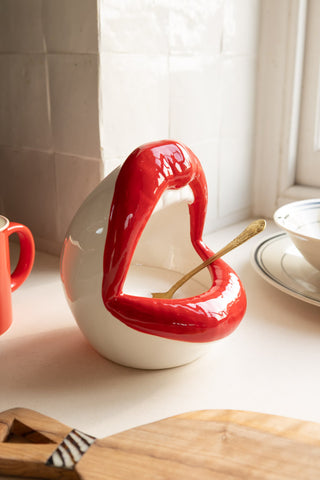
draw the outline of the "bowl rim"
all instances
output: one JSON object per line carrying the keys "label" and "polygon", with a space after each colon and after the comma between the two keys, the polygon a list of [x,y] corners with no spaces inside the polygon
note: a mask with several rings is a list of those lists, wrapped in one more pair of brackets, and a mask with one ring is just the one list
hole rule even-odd
{"label": "bowl rim", "polygon": [[320,238],[305,234],[301,232],[287,226],[283,223],[283,219],[290,214],[290,211],[296,207],[300,207],[313,205],[320,209],[320,198],[313,198],[309,199],[301,200],[287,203],[283,205],[276,210],[273,215],[273,219],[277,226],[291,234],[301,237],[308,240],[316,240],[320,241]]}

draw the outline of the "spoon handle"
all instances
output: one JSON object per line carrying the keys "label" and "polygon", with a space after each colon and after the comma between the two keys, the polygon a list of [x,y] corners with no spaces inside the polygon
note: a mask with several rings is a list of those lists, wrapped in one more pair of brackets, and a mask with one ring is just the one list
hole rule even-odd
{"label": "spoon handle", "polygon": [[221,249],[214,255],[209,258],[193,269],[186,274],[173,285],[167,292],[159,293],[152,293],[153,298],[172,298],[173,295],[183,284],[200,271],[216,260],[235,248],[239,246],[255,235],[263,231],[266,225],[266,221],[263,219],[259,219],[254,221],[245,228],[241,233],[225,246]]}

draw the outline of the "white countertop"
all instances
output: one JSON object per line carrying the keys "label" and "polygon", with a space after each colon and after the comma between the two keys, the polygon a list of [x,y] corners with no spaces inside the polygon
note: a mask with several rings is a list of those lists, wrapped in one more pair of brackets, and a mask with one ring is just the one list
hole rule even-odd
{"label": "white countertop", "polygon": [[[59,258],[38,252],[33,270],[29,278],[13,295],[14,322],[10,330],[0,337],[0,411],[18,406],[34,409],[94,436],[103,437],[136,426],[188,411],[204,409],[234,409],[264,412],[320,422],[320,309],[284,293],[270,285],[255,272],[250,262],[252,249],[264,238],[277,230],[269,221],[266,231],[224,257],[239,275],[246,290],[248,302],[247,312],[239,327],[228,337],[213,344],[207,355],[186,366],[160,371],[142,371],[119,366],[103,358],[93,350],[80,331],[67,305],[59,275]],[[209,235],[206,240],[213,250],[218,250],[243,229],[247,222],[242,222]]]}

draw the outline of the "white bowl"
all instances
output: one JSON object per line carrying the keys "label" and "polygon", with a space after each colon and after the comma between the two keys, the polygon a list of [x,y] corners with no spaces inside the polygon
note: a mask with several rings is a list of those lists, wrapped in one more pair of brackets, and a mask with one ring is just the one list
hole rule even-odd
{"label": "white bowl", "polygon": [[292,241],[297,248],[308,262],[317,269],[320,270],[320,199],[308,199],[287,204],[279,208],[274,214],[274,220],[277,225],[288,233]]}
{"label": "white bowl", "polygon": [[231,333],[240,322],[245,312],[246,302],[245,293],[237,274],[220,258],[182,287],[173,299],[153,299],[151,292],[165,291],[185,273],[213,254],[201,238],[206,209],[207,191],[203,172],[198,159],[188,148],[170,139],[143,145],[134,151],[121,166],[108,175],[87,198],[77,212],[67,232],[61,256],[61,275],[68,303],[80,328],[93,347],[103,356],[123,365],[137,368],[156,369],[173,367],[190,362],[204,354],[214,342]]}

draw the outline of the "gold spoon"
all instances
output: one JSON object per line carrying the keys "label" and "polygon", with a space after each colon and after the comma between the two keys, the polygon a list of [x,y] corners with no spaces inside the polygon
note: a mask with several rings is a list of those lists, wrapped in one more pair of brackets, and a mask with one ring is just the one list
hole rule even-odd
{"label": "gold spoon", "polygon": [[215,254],[205,261],[190,271],[186,274],[171,287],[168,291],[164,292],[158,292],[152,293],[152,298],[163,298],[170,299],[179,288],[187,281],[193,276],[213,262],[235,248],[239,246],[257,234],[263,231],[266,225],[266,221],[263,219],[259,219],[254,221],[250,224],[236,237],[229,243]]}

